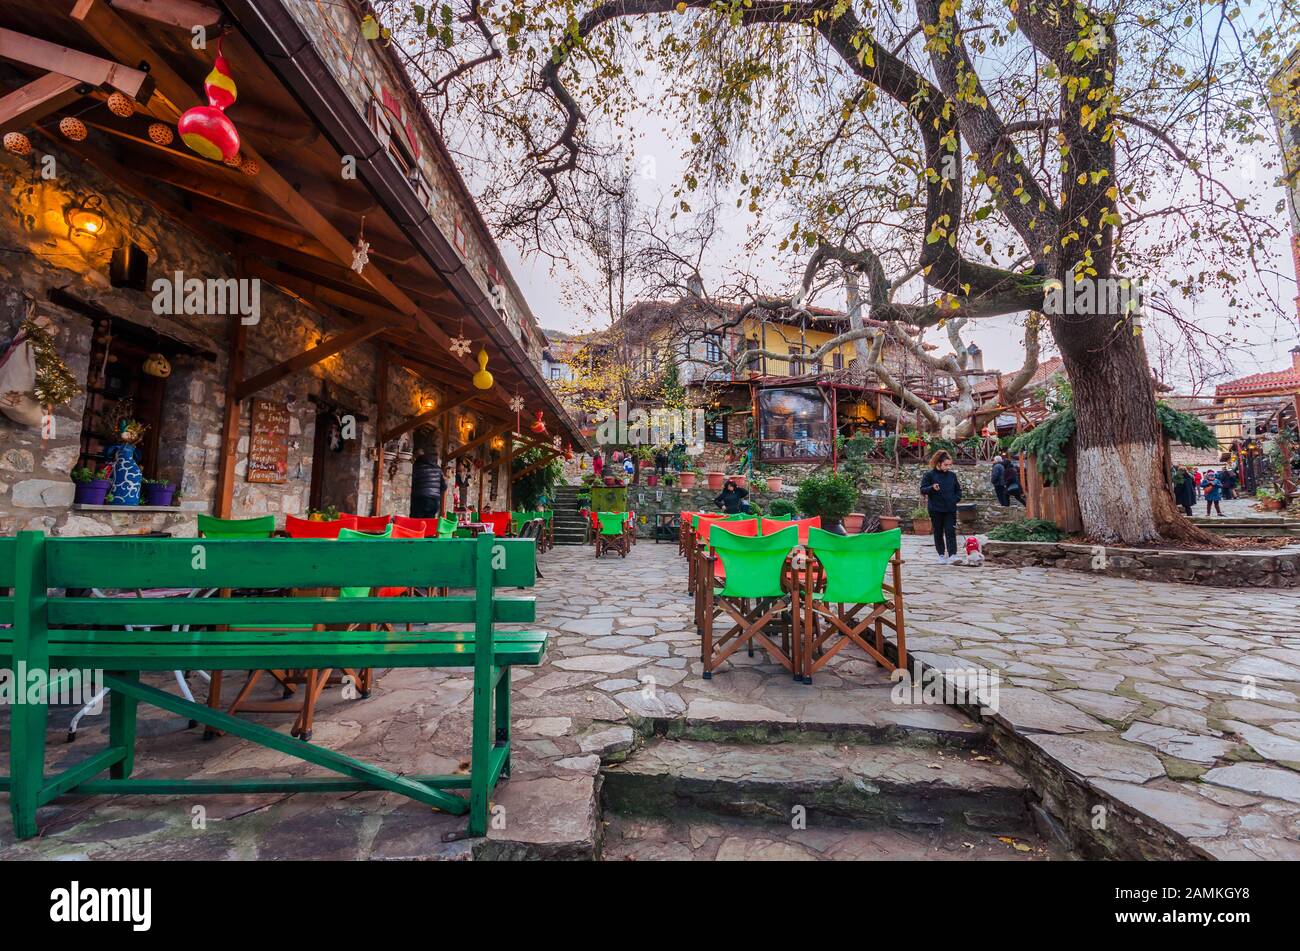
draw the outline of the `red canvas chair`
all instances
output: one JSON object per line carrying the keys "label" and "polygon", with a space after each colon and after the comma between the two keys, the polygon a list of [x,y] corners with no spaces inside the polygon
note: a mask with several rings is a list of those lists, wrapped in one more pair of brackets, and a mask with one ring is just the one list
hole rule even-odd
{"label": "red canvas chair", "polygon": [[324,539],[337,539],[339,531],[345,526],[342,519],[326,521],[316,521],[300,518],[290,515],[285,516],[285,532],[290,538],[299,539],[313,538]]}
{"label": "red canvas chair", "polygon": [[384,532],[385,528],[391,521],[391,517],[387,515],[381,516],[364,516],[349,514],[341,514],[338,519],[343,523],[342,527],[355,531],[359,531],[369,534],[380,534]]}
{"label": "red canvas chair", "polygon": [[493,534],[499,537],[510,535],[511,523],[511,516],[509,512],[493,513],[479,513],[478,521],[491,527]]}
{"label": "red canvas chair", "polygon": [[[422,518],[394,515],[391,519],[394,525],[410,530],[418,531],[422,533],[421,537],[433,538],[438,537],[440,519],[436,517]],[[404,537],[395,535],[394,537]]]}
{"label": "red canvas chair", "polygon": [[807,545],[808,541],[810,528],[821,528],[821,516],[816,516],[808,518],[795,520],[785,520],[763,517],[761,521],[763,535],[772,534],[787,527],[794,526],[798,529],[800,545]]}

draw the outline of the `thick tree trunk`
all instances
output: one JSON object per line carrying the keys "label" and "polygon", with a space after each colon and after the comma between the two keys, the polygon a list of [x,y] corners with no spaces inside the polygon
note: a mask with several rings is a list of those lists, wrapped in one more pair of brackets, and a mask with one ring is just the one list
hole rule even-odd
{"label": "thick tree trunk", "polygon": [[1173,499],[1162,453],[1163,435],[1156,414],[1152,379],[1141,335],[1134,334],[1127,319],[1115,329],[1116,317],[1066,317],[1053,317],[1053,330],[1072,386],[1076,428],[1077,490],[1085,534],[1102,543],[1140,543],[1166,538],[1215,544],[1217,539],[1196,527],[1180,512]]}

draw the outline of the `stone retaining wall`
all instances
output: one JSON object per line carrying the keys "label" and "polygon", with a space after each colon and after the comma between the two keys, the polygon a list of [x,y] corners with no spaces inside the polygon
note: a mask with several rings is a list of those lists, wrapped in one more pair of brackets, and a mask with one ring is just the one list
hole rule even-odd
{"label": "stone retaining wall", "polygon": [[989,562],[1019,567],[1027,566],[1061,568],[1098,573],[1109,576],[1151,581],[1184,583],[1218,587],[1258,587],[1289,588],[1300,587],[1300,546],[1257,552],[1223,551],[1198,552],[1166,551],[1072,544],[991,541],[984,547],[985,555]]}

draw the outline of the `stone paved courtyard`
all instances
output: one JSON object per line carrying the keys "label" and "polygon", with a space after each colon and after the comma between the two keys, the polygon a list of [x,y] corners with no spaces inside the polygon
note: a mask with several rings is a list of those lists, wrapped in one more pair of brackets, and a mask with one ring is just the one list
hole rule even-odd
{"label": "stone paved courtyard", "polygon": [[[1140,827],[1163,843],[1150,854],[1300,859],[1300,628],[1295,594],[1148,584],[1044,569],[936,566],[927,544],[905,538],[909,646],[921,661],[942,668],[983,664],[1003,674],[996,712],[984,718],[943,705],[896,705],[881,670],[846,651],[808,687],[757,655],[702,681],[682,562],[671,544],[638,543],[628,558],[594,559],[590,547],[560,547],[542,557],[538,624],[554,634],[546,665],[516,674],[514,772],[494,796],[499,821],[486,842],[442,842],[465,822],[381,793],[174,798],[63,799],[41,811],[42,838],[17,844],[0,828],[0,858],[424,858],[595,857],[604,839],[605,858],[826,857],[1037,858],[1063,855],[1050,821],[1022,822],[1025,801],[1043,799],[1060,814],[1116,808],[1115,837]],[[467,750],[470,680],[459,672],[406,670],[386,673],[371,700],[350,702],[331,690],[319,706],[315,741],[404,772],[453,772]],[[233,777],[278,768],[297,776],[311,768],[228,737],[206,743],[174,717],[151,710],[142,719],[137,775]],[[75,745],[64,745],[57,731],[72,713],[60,708],[49,735],[51,767],[96,750],[106,717],[88,718]],[[789,804],[812,801],[820,823],[790,832]],[[871,813],[855,813],[865,789],[871,792]],[[289,717],[260,717],[287,732]]]}

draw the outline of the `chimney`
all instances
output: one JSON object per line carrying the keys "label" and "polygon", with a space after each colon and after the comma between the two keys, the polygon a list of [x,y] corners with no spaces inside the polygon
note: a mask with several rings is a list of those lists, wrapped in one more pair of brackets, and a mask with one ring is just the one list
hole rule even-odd
{"label": "chimney", "polygon": [[971,371],[980,372],[984,371],[982,352],[978,346],[972,341],[967,348],[967,369]]}
{"label": "chimney", "polygon": [[1299,373],[1300,373],[1300,344],[1290,350],[1290,352],[1292,359],[1293,369]]}
{"label": "chimney", "polygon": [[687,287],[688,291],[693,297],[702,299],[704,295],[703,283],[699,273],[692,273],[687,281]]}

